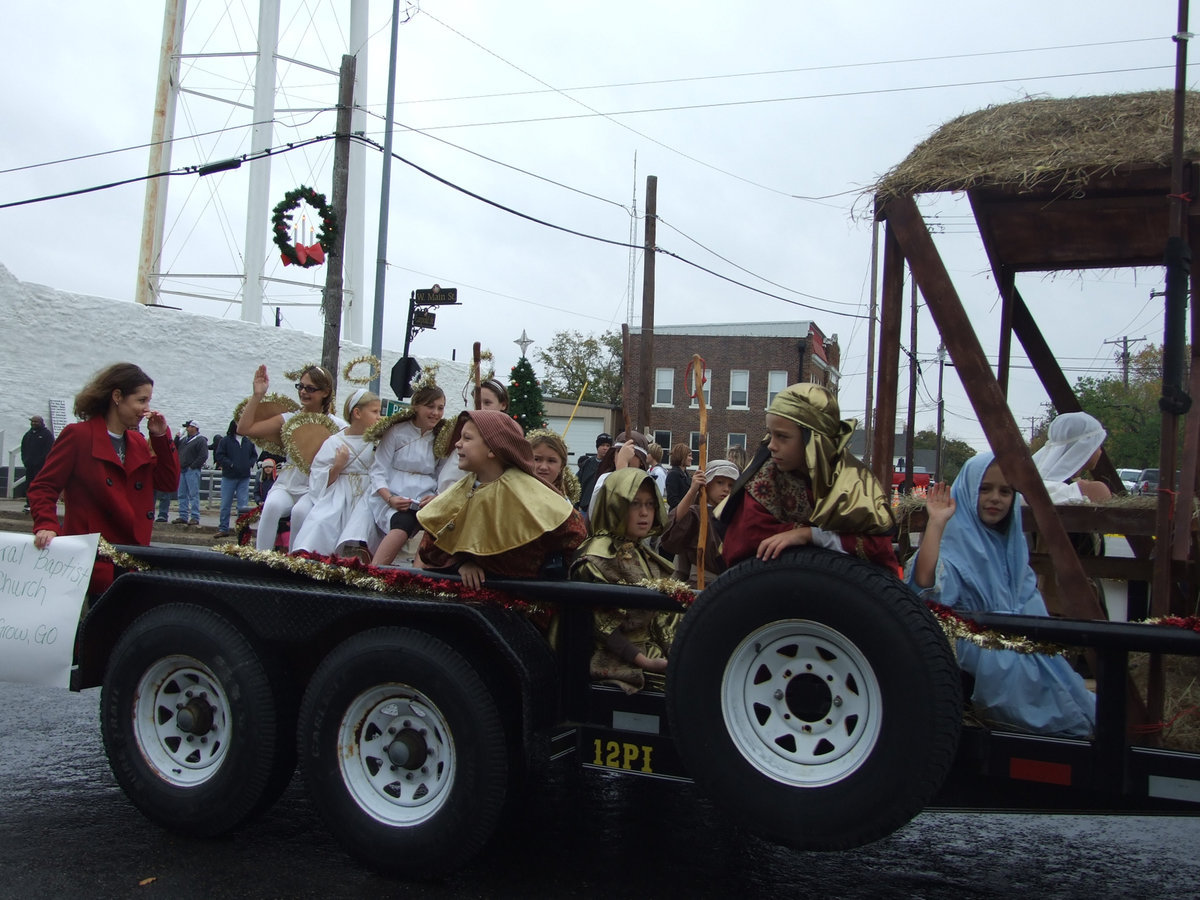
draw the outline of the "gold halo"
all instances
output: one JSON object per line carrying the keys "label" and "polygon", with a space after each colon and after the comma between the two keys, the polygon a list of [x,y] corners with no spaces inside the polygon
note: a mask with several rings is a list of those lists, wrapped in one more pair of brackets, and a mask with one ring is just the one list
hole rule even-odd
{"label": "gold halo", "polygon": [[[381,367],[381,362],[379,358],[370,354],[353,358],[347,362],[342,371],[343,378],[350,383],[358,385],[369,385],[380,375]],[[364,363],[368,365],[368,373],[365,377],[352,375],[354,367]]]}

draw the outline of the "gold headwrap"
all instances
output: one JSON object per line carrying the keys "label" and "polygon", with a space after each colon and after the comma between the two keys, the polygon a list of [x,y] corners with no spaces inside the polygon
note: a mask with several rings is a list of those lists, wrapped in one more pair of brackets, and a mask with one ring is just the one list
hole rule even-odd
{"label": "gold headwrap", "polygon": [[629,467],[612,472],[601,485],[594,518],[591,523],[593,536],[579,548],[576,565],[572,568],[576,578],[580,568],[591,568],[592,574],[583,576],[590,580],[610,580],[612,567],[596,560],[613,560],[625,583],[636,583],[645,578],[668,577],[673,570],[671,562],[653,551],[641,541],[631,540],[626,533],[630,505],[643,485],[648,484],[652,488],[658,505],[649,536],[661,534],[668,524],[668,510],[654,478],[642,469]]}
{"label": "gold headwrap", "polygon": [[802,383],[789,386],[777,394],[767,412],[778,415],[810,431],[805,450],[806,464],[815,500],[811,523],[831,531],[883,534],[895,527],[889,496],[871,472],[847,450],[858,420],[840,420],[836,396],[819,385]]}

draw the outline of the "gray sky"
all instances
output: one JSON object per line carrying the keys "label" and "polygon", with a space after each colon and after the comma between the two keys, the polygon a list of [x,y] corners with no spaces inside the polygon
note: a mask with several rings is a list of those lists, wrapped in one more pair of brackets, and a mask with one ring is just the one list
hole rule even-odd
{"label": "gray sky", "polygon": [[[641,243],[646,175],[658,176],[658,246],[724,275],[790,299],[792,303],[744,290],[660,253],[655,314],[659,324],[810,319],[842,341],[842,412],[861,417],[864,405],[871,233],[861,193],[941,124],[963,112],[1033,96],[1059,97],[1172,87],[1176,3],[1152,0],[1136,7],[1110,0],[992,5],[870,0],[849,5],[794,2],[606,2],[425,0],[400,30],[397,121],[394,151],[457,185],[538,219],[612,241]],[[440,310],[437,329],[417,336],[415,354],[462,358],[476,339],[494,351],[502,375],[520,355],[512,342],[527,330],[533,359],[560,329],[600,333],[624,322],[634,284],[633,322],[640,323],[641,254],[536,225],[461,194],[396,161],[393,168],[384,344],[401,347],[408,291],[435,283],[458,287],[463,307]],[[145,148],[34,168],[34,164],[142,145],[148,140],[163,18],[154,3],[115,0],[107,4],[12,4],[6,9],[8,88],[0,99],[0,197],[7,202],[145,175]],[[145,185],[139,184],[0,211],[0,261],[20,279],[102,297],[132,298]],[[1018,284],[1070,379],[1117,372],[1112,341],[1127,336],[1161,343],[1161,270],[1026,277]],[[241,271],[246,177],[246,167],[226,174],[169,178],[167,265],[176,273]],[[996,291],[964,201],[948,195],[924,206],[938,215],[936,240],[988,353],[998,346]],[[176,142],[172,167],[220,160],[249,150],[249,111],[187,95],[177,114],[176,137],[224,129],[223,133]],[[348,2],[284,0],[279,53],[336,69],[348,33]],[[190,0],[184,52],[250,49],[258,7],[250,3]],[[368,132],[382,144],[391,3],[371,3]],[[302,182],[329,193],[332,142],[277,157],[272,172],[271,204]],[[193,90],[251,102],[252,69],[245,59],[192,62],[182,82]],[[336,101],[335,81],[309,69],[280,64],[281,107],[332,107]],[[917,428],[935,426],[937,331],[922,313],[919,355],[926,360]],[[951,369],[946,369],[947,433],[983,448],[982,433]],[[1009,383],[1013,413],[1026,431],[1046,398],[1022,358]],[[366,296],[372,297],[381,156],[367,151]],[[328,134],[334,113],[280,113],[274,143]],[[173,297],[170,302],[212,316],[239,318],[236,303]],[[288,307],[285,325],[317,332],[316,310]],[[271,287],[265,301],[294,299],[319,300],[319,293]],[[180,358],[193,365],[204,353],[180,335]],[[270,244],[267,276],[297,276],[279,266]],[[903,377],[900,416],[907,407],[907,377]],[[209,292],[214,282],[179,282]],[[325,269],[303,275],[321,285]]]}

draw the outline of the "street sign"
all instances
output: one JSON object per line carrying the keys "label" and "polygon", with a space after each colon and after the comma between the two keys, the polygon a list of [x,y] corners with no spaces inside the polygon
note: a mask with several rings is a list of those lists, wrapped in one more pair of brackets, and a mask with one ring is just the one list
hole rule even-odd
{"label": "street sign", "polygon": [[413,312],[412,322],[414,327],[419,328],[434,328],[436,319],[436,315],[426,310],[417,310]]}
{"label": "street sign", "polygon": [[394,400],[386,399],[381,402],[381,415],[385,418],[407,408],[409,404]]}
{"label": "street sign", "polygon": [[457,288],[442,288],[438,285],[434,285],[431,289],[417,289],[413,291],[412,302],[417,305],[450,305],[457,304]]}

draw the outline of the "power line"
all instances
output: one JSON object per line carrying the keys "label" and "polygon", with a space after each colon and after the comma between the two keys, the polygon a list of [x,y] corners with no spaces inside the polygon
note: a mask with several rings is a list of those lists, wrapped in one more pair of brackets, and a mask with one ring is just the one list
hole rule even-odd
{"label": "power line", "polygon": [[436,98],[426,98],[398,101],[397,104],[419,104],[505,98],[565,92],[649,86],[715,80],[771,76],[881,66],[980,58],[994,56],[1090,48],[1166,40],[1165,35],[1122,40],[992,51],[873,61],[710,75],[688,76],[674,78],[554,88],[539,90],[518,91]]}
{"label": "power line", "polygon": [[125,185],[169,176],[194,173],[204,175],[239,167],[244,162],[273,155],[277,155],[314,144],[334,139],[338,135],[330,134],[271,148],[255,153],[247,153],[231,159],[209,164],[194,164],[167,171],[143,175],[122,180],[64,192],[0,204],[0,210],[91,193]]}

